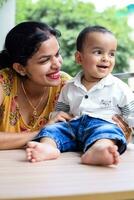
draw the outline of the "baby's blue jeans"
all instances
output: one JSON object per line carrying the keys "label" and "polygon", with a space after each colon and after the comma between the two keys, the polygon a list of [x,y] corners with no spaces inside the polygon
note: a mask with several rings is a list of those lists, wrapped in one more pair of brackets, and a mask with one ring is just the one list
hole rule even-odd
{"label": "baby's blue jeans", "polygon": [[98,118],[94,118],[87,115],[83,115],[83,116],[73,120],[65,122],[58,122],[54,124],[45,126],[39,133],[36,137],[35,140],[39,142],[41,138],[47,137],[52,139],[56,142],[57,146],[57,147],[61,152],[74,151],[82,151],[84,152],[88,150],[97,140],[104,139],[109,139],[115,141],[115,143],[118,147],[118,150],[121,155],[126,149],[127,143],[124,135],[122,131],[117,125]]}

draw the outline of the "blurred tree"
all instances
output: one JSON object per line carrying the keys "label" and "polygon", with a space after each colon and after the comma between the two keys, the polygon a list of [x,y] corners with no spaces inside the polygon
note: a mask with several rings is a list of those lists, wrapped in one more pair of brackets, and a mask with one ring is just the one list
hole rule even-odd
{"label": "blurred tree", "polygon": [[78,34],[85,26],[98,24],[104,26],[105,26],[113,32],[114,32],[118,39],[118,49],[115,70],[114,68],[114,72],[123,72],[128,70],[129,64],[129,58],[133,55],[134,51],[133,44],[128,34],[132,31],[127,22],[127,16],[118,16],[118,10],[115,9],[115,7],[110,8],[100,13],[96,12],[95,7],[93,4],[85,2],[78,0],[39,0],[33,3],[32,4],[32,0],[24,1],[26,0],[17,0],[17,14],[16,19],[17,23],[27,20],[36,20],[46,22],[61,31],[62,35],[60,39],[61,48],[62,52],[61,53],[64,60],[63,66],[63,70],[69,73],[73,76],[78,72],[79,66],[74,62],[75,44],[76,38]]}
{"label": "blurred tree", "polygon": [[3,4],[8,0],[0,0],[0,9],[3,5]]}

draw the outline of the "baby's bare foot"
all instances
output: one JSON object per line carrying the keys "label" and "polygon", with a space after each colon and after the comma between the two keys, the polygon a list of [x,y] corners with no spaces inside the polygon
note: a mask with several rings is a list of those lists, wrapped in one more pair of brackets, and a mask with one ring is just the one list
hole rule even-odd
{"label": "baby's bare foot", "polygon": [[115,145],[110,147],[109,148],[109,154],[110,152],[113,156],[113,163],[111,163],[117,165],[119,163],[120,159],[120,155],[118,151],[118,147]]}
{"label": "baby's bare foot", "polygon": [[32,142],[28,142],[26,151],[27,157],[28,160],[32,162],[37,162],[45,160],[49,160],[58,158],[60,154],[60,151],[56,148],[54,147],[50,144],[46,143]]}
{"label": "baby's bare foot", "polygon": [[82,157],[82,159],[81,157],[82,163],[92,165],[101,165],[103,166],[115,164],[116,166],[119,162],[119,155],[117,146],[112,142],[107,142],[105,139],[104,142],[101,140],[99,140],[86,152],[85,153]]}

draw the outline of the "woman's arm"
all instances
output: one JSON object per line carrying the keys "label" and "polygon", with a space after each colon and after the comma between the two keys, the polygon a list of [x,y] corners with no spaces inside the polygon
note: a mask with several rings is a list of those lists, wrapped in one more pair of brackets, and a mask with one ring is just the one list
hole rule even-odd
{"label": "woman's arm", "polygon": [[50,118],[47,124],[49,125],[50,124],[57,123],[55,122],[62,121],[68,121],[72,119],[73,117],[73,116],[65,112],[61,111],[57,112],[59,111],[55,111],[55,112],[50,113],[49,119]]}
{"label": "woman's arm", "polygon": [[[38,131],[31,133],[32,132],[18,133],[10,133],[0,132],[0,150],[4,150],[15,149],[24,148],[24,146],[36,136],[37,136],[39,131]],[[68,114],[63,112],[60,112],[58,113],[49,120],[47,124],[52,124],[56,122],[61,121],[69,120],[73,117]]]}
{"label": "woman's arm", "polygon": [[130,142],[132,138],[131,139],[132,135],[132,131],[133,132],[132,128],[129,128],[128,124],[124,121],[122,117],[118,115],[114,115],[116,116],[113,116],[113,119],[116,123],[122,130],[123,131],[126,138],[128,142]]}
{"label": "woman's arm", "polygon": [[32,140],[38,133],[39,132],[32,132],[34,133],[29,132],[21,133],[17,134],[19,133],[6,133],[0,132],[0,150],[4,150],[15,149],[22,148],[26,145],[28,141]]}

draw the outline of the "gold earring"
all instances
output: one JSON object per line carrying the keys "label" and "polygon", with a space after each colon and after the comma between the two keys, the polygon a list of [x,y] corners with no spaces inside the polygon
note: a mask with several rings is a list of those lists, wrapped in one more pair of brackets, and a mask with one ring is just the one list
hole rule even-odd
{"label": "gold earring", "polygon": [[21,77],[22,76],[25,76],[25,73],[24,72],[20,72]]}

